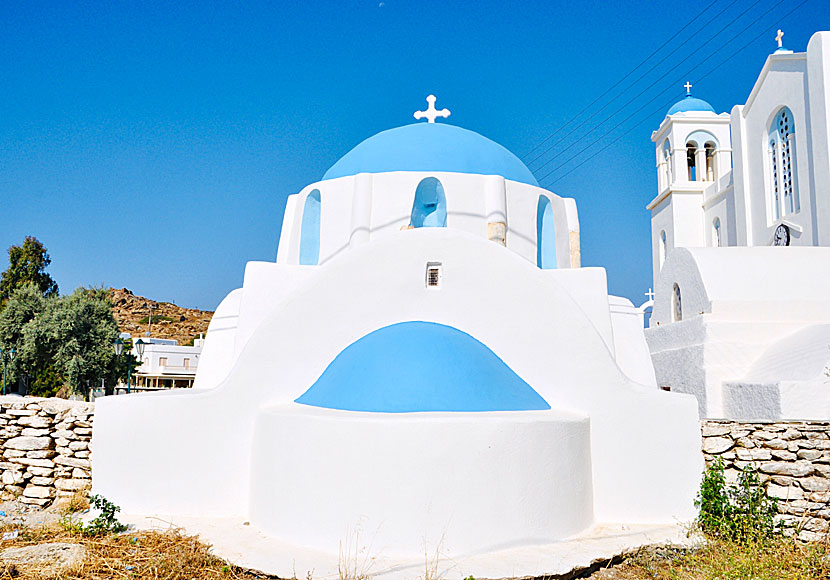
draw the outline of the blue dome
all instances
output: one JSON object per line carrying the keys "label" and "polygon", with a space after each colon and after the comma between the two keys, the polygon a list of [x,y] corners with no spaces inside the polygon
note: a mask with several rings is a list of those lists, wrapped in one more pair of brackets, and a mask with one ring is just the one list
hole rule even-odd
{"label": "blue dome", "polygon": [[506,179],[537,186],[538,182],[520,159],[502,146],[474,132],[451,125],[436,123],[417,123],[384,131],[365,140],[336,162],[323,176],[323,180],[355,175],[362,172],[373,173],[400,171],[421,171],[450,172],[502,176]]}
{"label": "blue dome", "polygon": [[685,98],[677,102],[668,110],[667,115],[672,115],[678,113],[686,112],[703,111],[715,113],[714,108],[706,101],[687,95]]}
{"label": "blue dome", "polygon": [[394,324],[372,332],[348,346],[332,361],[319,378],[296,402],[312,406],[354,411],[396,413],[441,411],[454,412],[541,410],[551,409],[546,401],[487,347],[471,336],[447,325],[417,321]]}

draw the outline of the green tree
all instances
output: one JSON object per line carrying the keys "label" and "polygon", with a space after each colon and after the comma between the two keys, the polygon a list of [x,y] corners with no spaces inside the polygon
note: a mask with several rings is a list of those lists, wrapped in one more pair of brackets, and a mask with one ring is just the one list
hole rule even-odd
{"label": "green tree", "polygon": [[[0,348],[5,354],[1,362],[9,367],[5,369],[9,384],[15,384],[20,376],[20,369],[24,366],[37,373],[43,365],[43,360],[39,357],[38,361],[27,360],[21,365],[21,352],[23,344],[23,330],[34,318],[45,310],[47,306],[47,300],[37,287],[31,284],[25,284],[13,290],[4,308],[0,312]],[[15,360],[9,360],[8,355],[13,349],[15,353]]]}
{"label": "green tree", "polygon": [[8,251],[9,257],[9,268],[0,275],[0,305],[4,304],[10,297],[14,290],[28,284],[32,285],[39,290],[42,296],[58,295],[58,285],[45,270],[51,262],[51,258],[42,243],[32,236],[27,236],[21,246],[11,246]]}
{"label": "green tree", "polygon": [[107,385],[112,385],[120,378],[126,376],[127,365],[132,357],[128,352],[120,358],[115,356],[112,345],[119,333],[106,290],[79,288],[70,295],[59,299],[47,301],[47,309],[24,327],[21,359],[36,360],[39,351],[49,353],[53,364],[73,392],[86,393],[88,388],[99,385],[102,378]]}
{"label": "green tree", "polygon": [[137,360],[128,351],[116,358],[112,345],[118,334],[118,328],[113,316],[108,294],[105,290],[80,288],[66,297],[43,297],[37,288],[28,285],[13,292],[6,307],[0,314],[0,347],[16,349],[17,355],[10,368],[14,380],[24,372],[31,378],[29,393],[38,396],[54,396],[63,385],[71,392],[86,394],[88,387],[98,386],[102,378],[109,387],[127,375],[128,365],[137,366]]}

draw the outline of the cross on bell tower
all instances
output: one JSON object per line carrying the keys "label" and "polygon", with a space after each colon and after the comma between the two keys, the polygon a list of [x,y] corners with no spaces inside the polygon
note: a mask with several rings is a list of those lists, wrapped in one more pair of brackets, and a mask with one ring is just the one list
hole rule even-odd
{"label": "cross on bell tower", "polygon": [[783,44],[782,42],[784,34],[782,30],[778,28],[777,33],[777,34],[775,38],[778,44],[778,49],[783,48]]}
{"label": "cross on bell tower", "polygon": [[434,105],[436,100],[435,95],[429,95],[426,99],[428,103],[427,111],[416,111],[413,116],[417,119],[427,118],[428,123],[435,123],[435,119],[438,117],[446,118],[450,116],[451,112],[445,108],[441,110],[436,110]]}

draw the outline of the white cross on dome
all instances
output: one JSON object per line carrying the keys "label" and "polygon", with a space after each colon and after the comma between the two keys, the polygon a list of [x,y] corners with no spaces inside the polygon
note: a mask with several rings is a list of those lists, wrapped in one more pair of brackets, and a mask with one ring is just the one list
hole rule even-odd
{"label": "white cross on dome", "polygon": [[429,95],[426,99],[428,103],[427,111],[416,111],[413,116],[417,119],[427,118],[428,123],[435,123],[435,119],[438,117],[448,118],[451,114],[449,110],[445,108],[441,110],[436,110],[434,105],[436,100],[435,95]]}

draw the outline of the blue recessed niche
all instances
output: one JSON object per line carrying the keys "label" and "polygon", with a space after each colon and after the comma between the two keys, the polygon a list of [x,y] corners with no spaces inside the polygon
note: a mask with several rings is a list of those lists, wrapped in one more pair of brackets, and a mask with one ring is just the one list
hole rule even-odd
{"label": "blue recessed niche", "polygon": [[540,196],[537,205],[537,266],[542,269],[557,269],[556,247],[554,217],[551,202],[546,196]]}
{"label": "blue recessed niche", "polygon": [[299,261],[300,265],[317,265],[319,261],[320,236],[321,199],[319,190],[314,189],[307,196],[304,203],[301,228],[300,252]]}
{"label": "blue recessed niche", "polygon": [[311,406],[352,411],[397,413],[439,411],[466,412],[546,410],[551,408],[542,397],[486,346],[471,336],[455,328],[435,323],[414,321],[395,324],[377,330],[356,341],[339,353],[318,379],[296,402]]}
{"label": "blue recessed niche", "polygon": [[446,198],[443,187],[440,181],[432,176],[420,181],[416,189],[411,214],[410,225],[415,228],[428,227],[446,227],[447,223]]}

